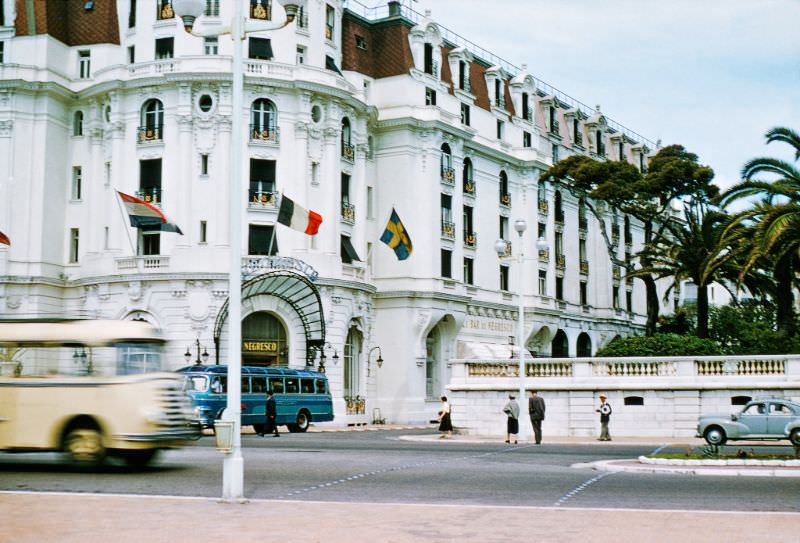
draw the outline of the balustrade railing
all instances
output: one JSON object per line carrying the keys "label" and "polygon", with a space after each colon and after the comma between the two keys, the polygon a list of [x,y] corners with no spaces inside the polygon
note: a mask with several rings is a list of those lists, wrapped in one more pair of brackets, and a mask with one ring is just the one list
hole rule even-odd
{"label": "balustrade railing", "polygon": [[279,137],[279,127],[273,125],[250,124],[250,143],[257,143],[261,142],[265,143],[278,144],[280,140]]}
{"label": "balustrade railing", "polygon": [[600,377],[605,377],[624,376],[628,377],[635,376],[673,376],[677,374],[677,365],[673,362],[647,361],[626,361],[615,362],[598,362],[592,364],[592,375]]}
{"label": "balustrade railing", "polygon": [[785,374],[785,361],[772,359],[742,359],[738,360],[695,360],[695,373],[700,376],[718,376],[741,375],[781,375]]}
{"label": "balustrade railing", "polygon": [[451,186],[455,184],[455,172],[454,168],[442,165],[440,169],[441,179],[444,183]]}
{"label": "balustrade railing", "polygon": [[149,188],[143,188],[135,192],[135,196],[140,199],[148,203],[156,206],[161,208],[162,196],[162,189],[157,187],[151,187]]}
{"label": "balustrade railing", "polygon": [[161,142],[163,139],[163,127],[162,123],[157,125],[153,125],[139,126],[137,129],[137,142],[141,144],[153,142]]}
{"label": "balustrade railing", "polygon": [[249,190],[248,195],[248,203],[250,207],[259,207],[275,209],[277,208],[278,192],[265,191]]}

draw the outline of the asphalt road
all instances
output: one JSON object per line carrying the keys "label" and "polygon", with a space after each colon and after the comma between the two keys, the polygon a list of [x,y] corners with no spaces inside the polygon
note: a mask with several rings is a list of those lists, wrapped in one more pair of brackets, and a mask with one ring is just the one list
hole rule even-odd
{"label": "asphalt road", "polygon": [[[800,511],[799,478],[725,477],[597,472],[587,468],[574,468],[574,464],[614,458],[631,458],[652,452],[653,446],[633,445],[574,444],[514,445],[445,441],[423,442],[398,439],[414,431],[388,431],[282,434],[281,438],[242,436],[245,471],[245,495],[249,498],[370,503],[443,504],[546,506],[593,508],[675,509],[703,511]],[[87,473],[64,464],[56,454],[0,454],[0,490],[81,492],[218,497],[222,490],[222,454],[215,450],[212,437],[204,437],[193,447],[165,452],[152,468],[136,471],[114,464]]]}

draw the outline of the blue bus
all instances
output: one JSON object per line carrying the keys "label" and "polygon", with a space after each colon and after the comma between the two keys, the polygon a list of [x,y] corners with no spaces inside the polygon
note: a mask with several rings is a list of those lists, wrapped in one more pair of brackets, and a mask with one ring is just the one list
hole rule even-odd
{"label": "blue bus", "polygon": [[[265,431],[265,416],[266,394],[269,389],[273,392],[277,410],[276,424],[287,426],[290,432],[305,432],[311,423],[334,420],[332,400],[326,375],[322,373],[285,368],[242,366],[241,375],[242,426],[251,425],[257,433]],[[227,365],[194,365],[177,370],[185,376],[184,388],[192,399],[197,416],[204,427],[213,427],[214,421],[220,417],[227,404]]]}

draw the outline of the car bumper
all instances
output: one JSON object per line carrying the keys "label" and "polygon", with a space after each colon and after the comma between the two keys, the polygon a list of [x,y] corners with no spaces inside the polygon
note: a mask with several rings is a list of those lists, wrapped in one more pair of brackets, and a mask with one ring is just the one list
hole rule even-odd
{"label": "car bumper", "polygon": [[118,440],[122,441],[146,443],[154,443],[165,442],[163,443],[186,441],[199,439],[202,434],[202,429],[200,424],[196,423],[192,423],[183,427],[163,429],[151,432],[120,434],[113,436]]}

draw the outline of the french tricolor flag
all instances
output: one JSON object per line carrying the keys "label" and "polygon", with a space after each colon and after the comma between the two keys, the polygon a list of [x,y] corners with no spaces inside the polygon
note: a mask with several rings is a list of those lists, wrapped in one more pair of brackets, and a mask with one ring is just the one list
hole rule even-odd
{"label": "french tricolor flag", "polygon": [[10,240],[1,230],[0,233],[0,244],[4,244],[10,246],[11,244]]}
{"label": "french tricolor flag", "polygon": [[284,195],[281,199],[277,220],[281,224],[310,235],[315,235],[318,231],[323,219],[321,215],[313,211],[307,210],[296,204],[289,198]]}
{"label": "french tricolor flag", "polygon": [[176,224],[169,222],[166,216],[156,207],[142,200],[124,193],[117,191],[120,198],[128,214],[131,226],[147,231],[153,231],[158,230],[162,231],[175,232],[182,235],[182,232]]}

